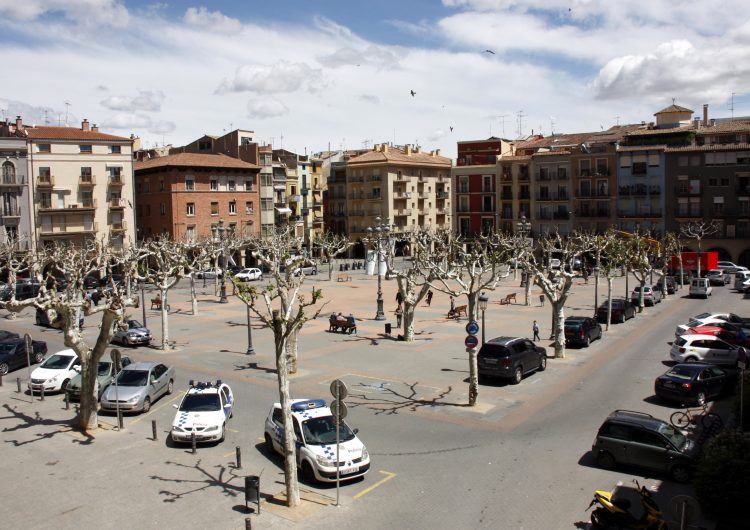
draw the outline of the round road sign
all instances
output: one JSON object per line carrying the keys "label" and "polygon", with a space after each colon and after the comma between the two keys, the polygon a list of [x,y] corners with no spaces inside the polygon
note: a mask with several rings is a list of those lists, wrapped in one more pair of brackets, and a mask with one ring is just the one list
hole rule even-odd
{"label": "round road sign", "polygon": [[348,395],[348,389],[345,383],[339,379],[335,379],[337,380],[332,381],[330,387],[330,391],[334,398],[341,400],[345,399]]}
{"label": "round road sign", "polygon": [[348,410],[347,405],[343,402],[337,401],[335,400],[330,403],[330,408],[335,419],[339,422],[347,417]]}
{"label": "round road sign", "polygon": [[479,342],[477,337],[473,335],[470,335],[466,337],[465,342],[465,346],[468,348],[476,348]]}
{"label": "round road sign", "polygon": [[479,331],[479,325],[476,320],[472,320],[466,325],[465,329],[468,335],[476,335]]}

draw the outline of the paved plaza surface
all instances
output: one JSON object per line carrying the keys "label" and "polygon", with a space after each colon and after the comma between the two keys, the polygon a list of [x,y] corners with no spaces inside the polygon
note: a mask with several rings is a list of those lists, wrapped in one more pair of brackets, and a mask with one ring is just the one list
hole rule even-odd
{"label": "paved plaza surface", "polygon": [[[27,370],[11,371],[0,390],[0,437],[6,454],[0,466],[5,525],[21,528],[113,528],[134,527],[243,529],[246,517],[243,488],[245,475],[259,475],[263,500],[260,515],[251,515],[253,528],[385,528],[585,528],[589,514],[584,511],[595,489],[609,489],[618,481],[636,478],[660,489],[663,499],[690,490],[636,470],[602,470],[595,467],[588,453],[601,420],[615,408],[641,410],[666,419],[673,409],[651,400],[654,377],[663,371],[675,325],[704,310],[731,310],[745,315],[747,302],[739,295],[722,288],[708,301],[686,299],[686,288],[623,325],[615,325],[588,349],[568,349],[566,359],[550,359],[546,372],[529,375],[517,387],[500,382],[481,385],[476,407],[468,407],[468,356],[463,345],[467,320],[448,320],[449,296],[437,291],[430,307],[423,302],[416,311],[416,341],[405,344],[385,335],[383,321],[374,321],[377,280],[355,270],[352,282],[329,281],[325,265],[318,276],[306,278],[303,289],[322,288],[322,315],[306,324],[299,339],[299,372],[291,378],[292,396],[330,399],[329,382],[338,377],[350,387],[348,424],[357,428],[372,457],[372,468],[365,478],[342,484],[338,507],[335,486],[302,484],[303,504],[297,509],[284,508],[282,461],[262,448],[263,422],[278,394],[271,333],[254,319],[251,333],[256,354],[248,357],[245,304],[230,295],[228,304],[219,304],[212,283],[197,282],[199,315],[193,315],[185,281],[170,292],[169,335],[175,342],[171,351],[143,347],[125,350],[135,360],[159,360],[177,367],[176,392],[157,401],[147,415],[127,415],[121,432],[113,415],[100,415],[101,429],[88,438],[71,428],[74,407],[67,411],[61,396],[49,396],[43,401],[16,392],[16,377],[26,381]],[[197,454],[167,442],[174,409],[190,379],[223,380],[232,386],[237,404],[224,443],[199,447]],[[504,335],[532,337],[532,320],[538,321],[543,339],[550,335],[551,307],[539,305],[539,290],[535,288],[527,308],[519,280],[504,279],[492,293],[485,317],[487,338]],[[15,320],[4,320],[0,327],[46,340],[52,353],[63,347],[60,331],[35,327],[29,310]],[[566,315],[593,315],[595,282],[578,279],[566,308]],[[327,320],[331,312],[353,313],[359,320],[357,335],[329,334]],[[384,306],[395,333],[396,281],[383,281]],[[161,336],[159,312],[146,309],[147,322],[159,346]],[[623,277],[613,282],[616,297],[626,292]],[[92,341],[97,332],[92,318],[83,332]],[[517,293],[516,304],[498,304],[507,293]],[[235,447],[242,448],[242,468],[235,466]],[[606,281],[599,284],[599,301],[606,299]],[[157,422],[157,440],[152,440],[152,421]],[[131,316],[141,320],[141,309],[134,309]]]}

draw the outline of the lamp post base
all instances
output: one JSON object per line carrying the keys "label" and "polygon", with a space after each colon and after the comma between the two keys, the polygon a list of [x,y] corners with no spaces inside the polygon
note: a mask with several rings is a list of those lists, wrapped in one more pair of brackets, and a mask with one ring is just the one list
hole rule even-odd
{"label": "lamp post base", "polygon": [[383,308],[383,302],[382,298],[379,298],[377,302],[377,310],[375,318],[376,319],[374,320],[381,321],[386,319]]}
{"label": "lamp post base", "polygon": [[253,347],[248,347],[246,353],[246,355],[254,355],[256,353]]}
{"label": "lamp post base", "polygon": [[226,286],[222,283],[220,290],[220,298],[219,303],[225,304],[229,302],[228,301],[226,294]]}

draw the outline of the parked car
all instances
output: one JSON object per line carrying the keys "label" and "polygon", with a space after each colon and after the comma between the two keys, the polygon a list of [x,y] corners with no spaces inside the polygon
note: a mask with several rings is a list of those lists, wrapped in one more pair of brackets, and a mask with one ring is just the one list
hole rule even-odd
{"label": "parked car", "polygon": [[599,323],[592,318],[583,316],[572,316],[566,318],[564,324],[566,343],[570,345],[578,344],[588,347],[593,340],[601,339],[602,335],[602,329]]}
{"label": "parked car", "polygon": [[748,270],[747,267],[737,265],[732,262],[728,261],[718,261],[717,268],[727,274],[731,274],[735,273],[739,271]]}
{"label": "parked car", "polygon": [[109,386],[102,395],[100,400],[102,409],[107,410],[116,410],[118,402],[120,410],[148,412],[155,401],[161,396],[173,393],[175,373],[174,367],[155,362],[137,362],[125,367],[117,376],[117,392],[114,384]]}
{"label": "parked car", "polygon": [[[611,321],[623,323],[630,318],[634,318],[636,313],[635,306],[630,301],[623,299],[612,299],[612,308]],[[601,304],[597,310],[596,317],[599,322],[607,322],[607,316],[609,300],[605,300],[603,304]]]}
{"label": "parked car", "polygon": [[[37,308],[36,310],[35,319],[36,325],[44,327],[60,329],[61,323],[59,315],[53,322],[50,322],[49,318],[46,311]],[[83,313],[81,313],[79,319],[79,327],[83,327],[84,319]]]}
{"label": "parked car", "polygon": [[256,268],[246,268],[242,269],[234,275],[236,279],[243,282],[259,280],[262,278],[262,273],[260,269]]}
{"label": "parked car", "polygon": [[[97,366],[98,398],[100,398],[106,389],[113,381],[116,374],[123,368],[133,363],[128,356],[122,356],[119,369],[115,369],[115,364],[111,361],[100,361]],[[82,376],[79,371],[71,380],[66,389],[67,394],[71,400],[79,400],[80,398],[82,383]]]}
{"label": "parked car", "polygon": [[674,273],[673,272],[672,277],[677,284],[687,285],[689,286],[692,276],[689,271],[683,271],[681,275],[679,271],[678,271]]}
{"label": "parked car", "polygon": [[112,342],[118,343],[129,346],[146,345],[150,344],[152,337],[150,330],[141,324],[138,320],[131,319],[124,322],[121,326],[116,329],[111,341]]}
{"label": "parked car", "polygon": [[673,342],[670,352],[671,359],[677,362],[708,362],[716,364],[734,364],[737,360],[737,347],[711,335],[682,335]]}
{"label": "parked car", "polygon": [[65,349],[49,357],[38,367],[32,372],[30,378],[29,388],[32,393],[39,392],[44,388],[45,393],[60,391],[64,391],[72,378],[77,374],[76,367],[80,365],[80,360],[76,353],[71,349]]}
{"label": "parked car", "polygon": [[[715,313],[706,312],[695,316],[690,319],[687,324],[678,325],[675,332],[675,336],[678,337],[686,333],[688,328],[706,325],[718,325],[731,331],[738,331],[742,329],[748,330],[748,335],[750,335],[750,321],[733,313]],[[726,324],[732,324],[736,328],[730,328],[723,325]]]}
{"label": "parked car", "polygon": [[232,417],[234,401],[231,387],[222,381],[202,383],[191,380],[190,387],[184,395],[179,405],[175,405],[177,412],[173,421],[170,435],[173,442],[190,442],[194,433],[197,442],[222,442],[225,437],[226,422]]}
{"label": "parked car", "polygon": [[726,285],[730,283],[730,275],[721,270],[717,269],[709,270],[706,276],[712,286],[722,286]]}
{"label": "parked car", "polygon": [[100,286],[102,283],[98,273],[91,273],[84,277],[83,284],[84,288],[89,289],[87,290],[95,289]]}
{"label": "parked car", "polygon": [[748,347],[750,347],[750,335],[746,334],[741,328],[736,331],[724,329],[722,327],[711,325],[705,325],[707,326],[689,327],[685,335],[699,334],[704,335],[712,335],[721,339],[730,344]]}
{"label": "parked car", "polygon": [[707,278],[692,278],[690,283],[689,292],[689,297],[697,297],[708,298],[712,293],[712,286]]}
{"label": "parked car", "polygon": [[[27,366],[27,355],[24,339],[17,336],[15,337],[6,338],[0,341],[0,375],[6,375],[12,370],[22,367]],[[32,340],[32,352],[30,356],[30,360],[33,365],[42,362],[47,351],[47,343],[43,341]],[[1,333],[12,333],[10,332],[0,332]]]}
{"label": "parked car", "polygon": [[18,300],[23,300],[36,297],[38,295],[41,285],[35,278],[28,278],[26,279],[18,280],[16,284],[15,297]]}
{"label": "parked car", "polygon": [[616,410],[608,416],[599,430],[592,448],[597,463],[601,468],[610,469],[619,464],[638,466],[667,473],[677,482],[687,482],[690,478],[698,457],[698,451],[695,443],[668,423],[643,412]]}
{"label": "parked car", "polygon": [[[647,285],[643,287],[643,303],[647,306],[653,306],[656,304],[661,302],[662,296],[660,291],[655,289],[651,286]],[[636,306],[640,305],[641,290],[641,286],[636,286],[631,293],[631,303]]]}
{"label": "parked car", "polygon": [[[336,424],[331,410],[322,399],[293,399],[290,406],[297,447],[297,463],[303,479],[309,483],[315,481],[336,482],[338,468],[340,480],[351,480],[365,475],[370,470],[370,456],[368,450],[357,435],[358,429],[352,429],[344,422],[339,423],[339,455],[336,454]],[[275,402],[265,420],[264,431],[265,444],[268,451],[283,454],[284,432],[281,405]]]}
{"label": "parked car", "polygon": [[490,376],[503,378],[510,380],[511,384],[519,384],[525,374],[537,371],[545,371],[547,359],[545,347],[536,346],[530,339],[514,337],[496,337],[483,344],[478,354],[478,377],[483,380]]}
{"label": "parked car", "polygon": [[11,299],[11,295],[12,291],[10,287],[7,283],[3,282],[0,282],[0,301],[7,301]]}
{"label": "parked car", "polygon": [[2,341],[10,339],[15,339],[20,337],[21,336],[17,333],[5,330],[0,330],[0,341]]}
{"label": "parked car", "polygon": [[213,268],[202,271],[195,272],[196,279],[209,279],[222,278],[223,272],[221,268]]}
{"label": "parked car", "polygon": [[750,271],[737,271],[734,276],[734,289],[740,291],[744,291],[744,283],[750,280]]}
{"label": "parked car", "polygon": [[676,285],[674,279],[671,277],[667,276],[663,281],[661,280],[654,284],[652,288],[656,291],[659,291],[662,300],[664,297],[664,285],[666,282],[666,294],[675,294],[676,290]]}
{"label": "parked car", "polygon": [[306,264],[302,266],[295,268],[293,272],[295,276],[299,276],[303,274],[307,276],[308,275],[317,275],[318,272],[316,264]]}
{"label": "parked car", "polygon": [[706,364],[694,363],[675,365],[662,375],[656,378],[654,388],[656,396],[662,399],[684,403],[692,403],[702,407],[710,399],[719,396],[723,393],[728,382],[728,376],[726,372],[718,367]]}

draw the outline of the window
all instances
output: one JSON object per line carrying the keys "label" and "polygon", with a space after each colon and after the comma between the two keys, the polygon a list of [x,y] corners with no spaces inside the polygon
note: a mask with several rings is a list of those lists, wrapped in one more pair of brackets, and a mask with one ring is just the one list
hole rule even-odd
{"label": "window", "polygon": [[377,199],[379,199],[381,196],[381,192],[380,188],[373,188],[372,191],[372,198]]}
{"label": "window", "polygon": [[245,190],[248,191],[253,191],[253,180],[251,179],[249,179],[245,181]]}
{"label": "window", "polygon": [[149,204],[145,205],[146,211],[146,216],[150,216],[151,214],[151,206],[152,205]]}
{"label": "window", "polygon": [[608,167],[608,163],[607,159],[596,159],[596,172],[601,175],[608,175],[609,173]]}
{"label": "window", "polygon": [[45,144],[37,144],[37,146],[38,152],[43,153],[50,153],[51,151],[51,144],[43,143]]}
{"label": "window", "polygon": [[590,176],[590,160],[586,159],[584,159],[579,161],[579,170],[580,176],[585,177]]}
{"label": "window", "polygon": [[214,216],[218,216],[219,214],[219,203],[217,202],[211,202],[211,215]]}
{"label": "window", "polygon": [[236,215],[236,201],[230,201],[228,207],[228,211],[230,215]]}
{"label": "window", "polygon": [[567,177],[567,172],[566,168],[562,167],[561,167],[557,169],[557,178],[560,179],[566,179]]}
{"label": "window", "polygon": [[195,214],[195,204],[193,203],[187,203],[186,208],[186,215],[189,216],[194,216]]}
{"label": "window", "polygon": [[196,234],[195,225],[187,225],[186,230],[186,237],[187,241],[192,242],[196,241]]}
{"label": "window", "polygon": [[121,154],[121,146],[119,145],[111,145],[110,148],[110,153],[113,154]]}
{"label": "window", "polygon": [[91,154],[92,152],[92,145],[88,144],[81,144],[83,145],[79,145],[79,147],[80,153],[87,154]]}
{"label": "window", "polygon": [[253,203],[253,201],[246,201],[245,212],[248,214],[252,214],[254,210]]}
{"label": "window", "polygon": [[231,191],[236,191],[236,184],[234,179],[230,179],[229,181],[228,179],[228,190]]}
{"label": "window", "polygon": [[213,191],[218,191],[218,180],[212,178],[210,181],[210,190]]}
{"label": "window", "polygon": [[465,236],[469,235],[470,229],[470,219],[468,218],[463,217],[459,219],[459,231],[460,235]]}
{"label": "window", "polygon": [[81,180],[90,182],[92,177],[92,172],[91,167],[81,167]]}
{"label": "window", "polygon": [[491,192],[492,190],[492,176],[490,175],[483,175],[483,191],[486,192]]}
{"label": "window", "polygon": [[269,211],[273,210],[273,199],[271,198],[262,198],[261,201],[261,210],[264,211]]}
{"label": "window", "polygon": [[166,204],[163,202],[161,202],[160,205],[160,215],[164,216],[165,214],[166,216]]}
{"label": "window", "polygon": [[687,156],[679,156],[678,159],[678,164],[680,167],[684,167],[688,166],[689,162],[689,157]]}
{"label": "window", "polygon": [[160,179],[159,182],[159,187],[160,191],[165,191],[165,183],[163,179]]}
{"label": "window", "polygon": [[[468,176],[460,176],[459,179],[459,192],[462,193],[468,193],[469,191],[469,185]],[[412,191],[414,191],[414,189],[412,186]]]}
{"label": "window", "polygon": [[467,196],[460,196],[459,199],[459,211],[462,212],[468,212],[469,210],[469,197]]}
{"label": "window", "polygon": [[195,189],[195,184],[194,177],[185,177],[185,190],[188,191],[194,191]]}
{"label": "window", "polygon": [[484,196],[483,199],[483,212],[492,212],[493,210],[493,197],[491,196]]}

